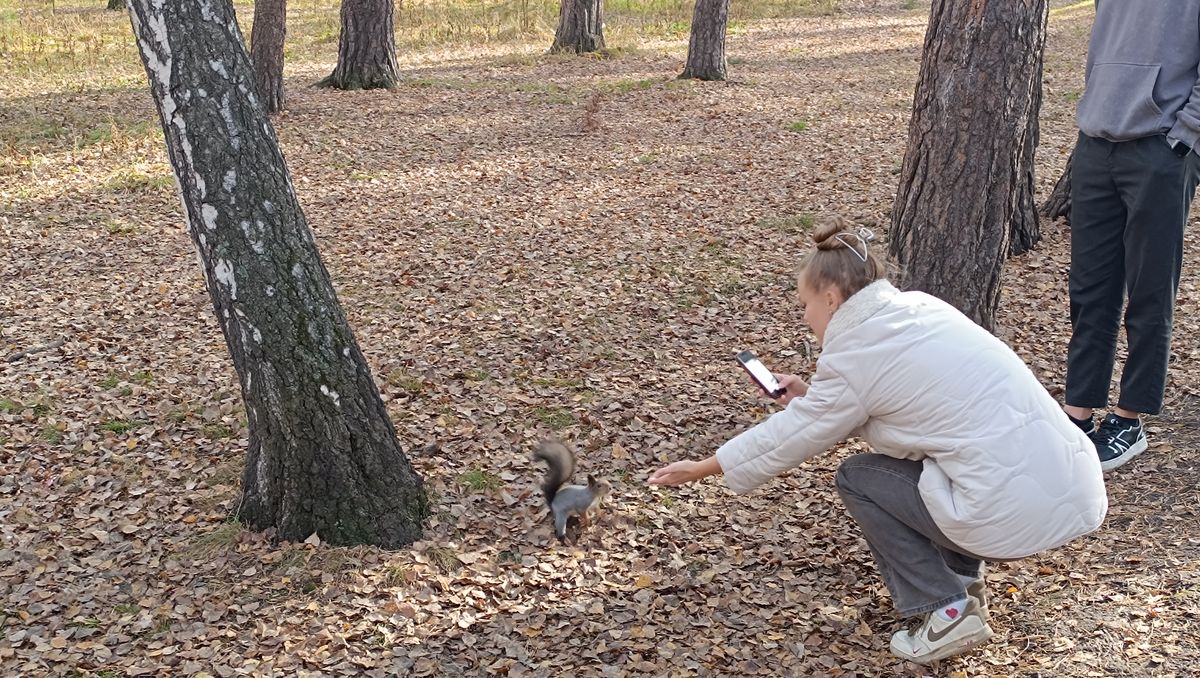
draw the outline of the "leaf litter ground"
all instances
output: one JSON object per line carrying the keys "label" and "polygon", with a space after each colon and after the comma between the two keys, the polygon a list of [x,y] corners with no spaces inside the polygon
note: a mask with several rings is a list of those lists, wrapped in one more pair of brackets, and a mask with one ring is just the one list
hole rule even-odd
{"label": "leaf litter ground", "polygon": [[[1191,676],[1200,660],[1197,511],[1196,246],[1189,232],[1166,413],[1150,422],[1151,451],[1110,477],[1111,514],[1101,530],[1058,550],[988,570],[995,640],[976,652],[927,669],[898,661],[886,650],[887,635],[898,623],[864,545],[831,489],[838,459],[864,449],[856,440],[748,496],[736,497],[714,481],[667,492],[645,487],[647,473],[669,460],[700,457],[771,411],[731,361],[734,351],[751,347],[773,368],[806,373],[815,345],[791,300],[792,273],[816,214],[842,213],[884,231],[893,197],[925,23],[925,11],[846,2],[833,16],[753,23],[730,39],[730,83],[679,82],[686,42],[651,43],[606,59],[548,57],[539,48],[415,53],[404,58],[405,83],[393,92],[338,93],[308,88],[331,64],[305,62],[289,68],[288,110],[275,121],[302,203],[407,452],[437,500],[424,540],[405,551],[282,544],[227,521],[236,501],[246,429],[236,381],[185,232],[153,112],[136,69],[118,86],[44,92],[7,83],[0,119],[7,150],[0,157],[0,355],[55,345],[0,366],[0,672],[9,675],[668,675]],[[1061,225],[1049,224],[1039,249],[1008,263],[1000,332],[1051,390],[1060,390],[1066,338],[1068,239]],[[580,448],[582,469],[611,479],[616,495],[576,549],[555,545],[536,486],[543,470],[527,458],[533,441],[553,433]],[[1048,43],[1039,184],[1048,191],[1071,149],[1090,10],[1056,2]]]}

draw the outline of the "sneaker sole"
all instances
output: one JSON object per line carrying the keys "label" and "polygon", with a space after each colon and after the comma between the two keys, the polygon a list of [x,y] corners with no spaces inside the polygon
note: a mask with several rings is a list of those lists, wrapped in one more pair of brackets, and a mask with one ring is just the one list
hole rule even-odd
{"label": "sneaker sole", "polygon": [[961,654],[989,640],[993,635],[992,629],[985,623],[982,629],[963,638],[955,644],[945,646],[930,654],[918,657],[909,655],[890,646],[892,653],[905,660],[924,665],[928,664]]}
{"label": "sneaker sole", "polygon": [[1143,438],[1132,445],[1126,452],[1119,456],[1109,460],[1101,462],[1102,471],[1107,472],[1117,468],[1128,462],[1146,450],[1148,446],[1147,440]]}

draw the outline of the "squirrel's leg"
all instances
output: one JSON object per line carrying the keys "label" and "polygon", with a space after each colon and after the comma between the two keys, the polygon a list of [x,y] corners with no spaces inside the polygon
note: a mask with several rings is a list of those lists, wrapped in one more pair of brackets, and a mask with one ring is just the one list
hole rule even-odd
{"label": "squirrel's leg", "polygon": [[555,534],[561,543],[566,543],[566,532],[568,517],[566,513],[554,513],[555,530]]}
{"label": "squirrel's leg", "polygon": [[585,511],[578,514],[580,526],[582,528],[589,526],[590,524],[588,513]]}

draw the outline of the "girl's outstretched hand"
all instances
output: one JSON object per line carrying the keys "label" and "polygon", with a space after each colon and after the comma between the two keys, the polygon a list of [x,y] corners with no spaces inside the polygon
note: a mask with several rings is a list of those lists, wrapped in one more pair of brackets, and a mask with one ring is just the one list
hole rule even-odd
{"label": "girl's outstretched hand", "polygon": [[648,483],[652,485],[679,485],[701,479],[708,476],[718,474],[722,472],[715,455],[703,461],[694,461],[688,460],[678,461],[658,470],[649,478]]}

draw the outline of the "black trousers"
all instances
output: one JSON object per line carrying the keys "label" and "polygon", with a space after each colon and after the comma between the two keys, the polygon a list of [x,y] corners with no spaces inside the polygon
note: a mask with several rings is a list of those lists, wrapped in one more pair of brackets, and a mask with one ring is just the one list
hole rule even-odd
{"label": "black trousers", "polygon": [[1070,314],[1073,332],[1068,347],[1065,399],[1069,406],[1106,409],[1125,297],[1124,321],[1129,351],[1121,376],[1118,406],[1138,413],[1157,414],[1161,409],[1167,373],[1174,306],[1181,269],[1184,227],[1200,173],[1200,158],[1195,151],[1183,159],[1173,152],[1162,135],[1118,143],[1079,134],[1071,176],[1071,265],[1069,278]]}

